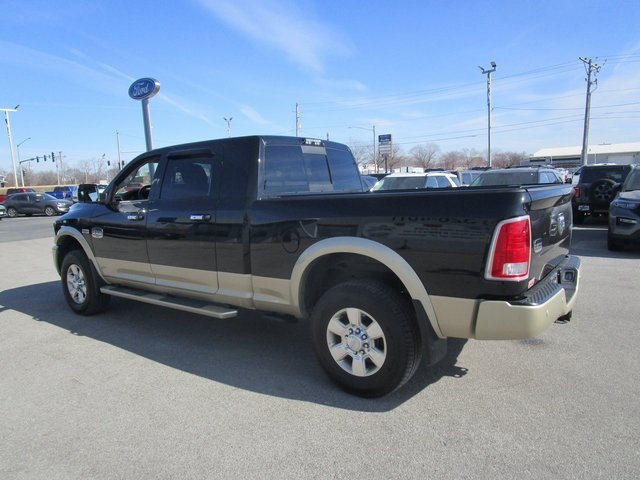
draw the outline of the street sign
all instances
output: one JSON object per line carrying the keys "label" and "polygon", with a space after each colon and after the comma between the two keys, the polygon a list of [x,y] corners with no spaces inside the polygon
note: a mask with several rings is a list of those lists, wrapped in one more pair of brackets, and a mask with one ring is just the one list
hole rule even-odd
{"label": "street sign", "polygon": [[382,135],[379,135],[378,138],[378,143],[381,145],[391,144],[392,138],[391,134],[386,134]]}

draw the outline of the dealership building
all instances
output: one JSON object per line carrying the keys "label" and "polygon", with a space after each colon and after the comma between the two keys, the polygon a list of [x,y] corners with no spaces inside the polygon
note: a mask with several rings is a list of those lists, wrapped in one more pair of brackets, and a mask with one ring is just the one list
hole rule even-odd
{"label": "dealership building", "polygon": [[[607,144],[588,145],[587,164],[604,163],[627,164],[640,164],[640,142],[635,143]],[[530,156],[529,163],[533,165],[552,165],[556,167],[567,168],[574,168],[582,165],[581,156],[582,146],[576,146],[574,147],[542,148]]]}

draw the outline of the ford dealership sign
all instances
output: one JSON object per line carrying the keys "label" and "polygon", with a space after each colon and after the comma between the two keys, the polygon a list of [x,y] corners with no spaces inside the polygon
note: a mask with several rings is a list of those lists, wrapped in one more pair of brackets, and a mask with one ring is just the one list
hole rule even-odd
{"label": "ford dealership sign", "polygon": [[148,99],[152,97],[158,92],[160,88],[160,84],[157,80],[150,78],[141,78],[132,83],[129,89],[129,95],[132,99],[137,100],[143,100]]}

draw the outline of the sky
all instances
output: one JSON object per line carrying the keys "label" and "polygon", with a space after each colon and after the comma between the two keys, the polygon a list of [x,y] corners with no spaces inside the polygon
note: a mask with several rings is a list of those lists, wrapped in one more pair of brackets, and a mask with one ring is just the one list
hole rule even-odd
{"label": "sky", "polygon": [[[160,81],[160,92],[149,101],[153,147],[231,136],[262,134],[296,135],[296,104],[300,137],[329,138],[355,147],[372,145],[377,135],[391,134],[394,143],[406,154],[416,145],[435,144],[444,152],[467,149],[487,153],[487,75],[481,70],[497,65],[491,76],[491,151],[533,153],[542,148],[582,145],[587,85],[584,59],[592,59],[596,82],[591,97],[589,144],[639,142],[640,136],[640,1],[411,0],[187,0],[162,2],[145,0],[0,0],[3,21],[0,30],[0,108],[20,107],[9,115],[16,162],[55,151],[69,166],[103,159],[128,161],[146,150],[141,102],[128,97],[128,88],[136,79],[150,77]],[[12,172],[7,131],[0,132],[0,173]],[[51,171],[51,164],[39,162],[31,168]]]}

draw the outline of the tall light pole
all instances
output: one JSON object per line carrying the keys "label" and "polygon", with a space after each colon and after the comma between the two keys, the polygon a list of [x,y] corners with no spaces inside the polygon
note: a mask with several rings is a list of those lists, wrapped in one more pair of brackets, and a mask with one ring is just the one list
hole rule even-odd
{"label": "tall light pole", "polygon": [[16,188],[18,185],[18,181],[16,164],[13,152],[13,146],[9,115],[9,112],[16,112],[20,105],[16,105],[13,109],[5,108],[0,110],[4,111],[5,117],[5,121],[8,134],[10,154],[11,159],[14,173],[14,179]]}
{"label": "tall light pole", "polygon": [[482,74],[487,74],[487,95],[488,117],[488,149],[487,147],[488,155],[488,165],[490,168],[492,164],[491,155],[491,73],[496,71],[496,64],[495,60],[490,62],[492,69],[486,69],[480,66],[477,68],[481,68]]}
{"label": "tall light pole", "polygon": [[[373,136],[373,160],[374,164],[376,167],[376,174],[378,170],[378,169],[376,153],[376,132],[375,125],[372,126]],[[353,128],[365,130],[370,130],[369,128],[363,127],[352,126],[347,128]],[[386,172],[386,164],[385,166],[385,174]]]}
{"label": "tall light pole", "polygon": [[227,119],[226,117],[223,117],[224,120],[227,124],[227,129],[228,137],[231,137],[231,122],[233,118],[231,117]]}
{"label": "tall light pole", "polygon": [[[18,165],[21,165],[20,156],[20,146],[23,144],[27,141],[31,139],[31,137],[29,137],[18,144],[17,143],[16,149],[17,151]],[[25,187],[24,181],[24,177],[22,167],[18,167],[20,168],[21,186]]]}

